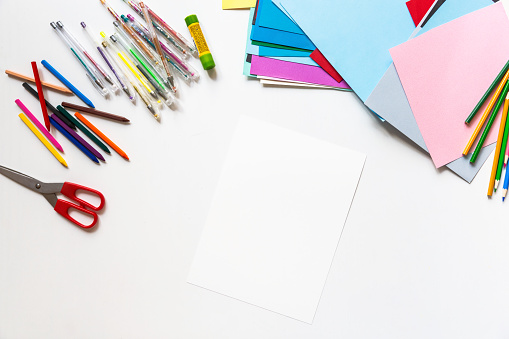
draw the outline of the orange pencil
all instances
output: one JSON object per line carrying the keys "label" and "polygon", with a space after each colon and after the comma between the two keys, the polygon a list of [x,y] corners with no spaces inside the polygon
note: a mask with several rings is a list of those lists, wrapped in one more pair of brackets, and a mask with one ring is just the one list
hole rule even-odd
{"label": "orange pencil", "polygon": [[90,122],[83,116],[79,113],[77,112],[76,111],[75,116],[77,118],[90,129],[100,138],[116,151],[118,154],[127,160],[129,160],[129,158],[123,150],[121,149],[105,135]]}
{"label": "orange pencil", "polygon": [[493,163],[489,184],[487,196],[492,196],[495,184],[496,175],[503,138],[507,117],[509,106],[509,94],[505,100],[502,115],[496,147]]}
{"label": "orange pencil", "polygon": [[480,132],[483,126],[498,98],[505,84],[509,78],[509,71],[507,71],[504,77],[501,81],[493,96],[485,110],[482,116],[465,148],[462,155],[467,155]]}

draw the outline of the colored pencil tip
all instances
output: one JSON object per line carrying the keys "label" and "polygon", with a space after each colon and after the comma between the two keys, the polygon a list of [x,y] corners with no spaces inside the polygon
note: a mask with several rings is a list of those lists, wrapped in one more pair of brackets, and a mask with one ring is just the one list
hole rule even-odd
{"label": "colored pencil tip", "polygon": [[128,156],[126,155],[122,155],[123,158],[129,161],[130,160]]}
{"label": "colored pencil tip", "polygon": [[502,199],[503,203],[504,202],[505,198],[504,196]]}

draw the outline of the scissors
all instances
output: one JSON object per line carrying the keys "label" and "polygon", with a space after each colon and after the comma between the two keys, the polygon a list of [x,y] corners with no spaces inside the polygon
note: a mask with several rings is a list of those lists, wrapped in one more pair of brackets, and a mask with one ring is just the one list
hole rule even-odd
{"label": "scissors", "polygon": [[[12,180],[25,187],[43,195],[46,200],[53,206],[55,211],[78,226],[84,228],[91,228],[98,222],[98,216],[94,211],[99,211],[104,207],[105,201],[103,194],[96,190],[84,186],[69,182],[59,183],[45,183],[24,174],[0,165],[0,173]],[[84,225],[69,215],[69,209],[75,209],[81,212],[89,215],[93,217],[93,222],[89,225]],[[98,196],[100,200],[99,206],[94,206],[88,202],[78,198],[76,195],[76,190],[83,190]],[[58,192],[70,199],[78,203],[78,204],[56,198]]]}

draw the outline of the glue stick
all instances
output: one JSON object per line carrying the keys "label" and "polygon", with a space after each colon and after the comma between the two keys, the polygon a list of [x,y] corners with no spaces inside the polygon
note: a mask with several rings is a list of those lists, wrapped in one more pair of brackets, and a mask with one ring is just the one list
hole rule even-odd
{"label": "glue stick", "polygon": [[193,14],[186,17],[185,20],[191,35],[194,41],[199,53],[199,57],[203,67],[205,70],[209,70],[215,67],[215,63],[209,49],[201,29],[197,16]]}

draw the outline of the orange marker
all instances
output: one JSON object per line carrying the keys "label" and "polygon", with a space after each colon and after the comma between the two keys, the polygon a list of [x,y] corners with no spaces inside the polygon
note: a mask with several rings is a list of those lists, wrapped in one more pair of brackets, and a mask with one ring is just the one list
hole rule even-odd
{"label": "orange marker", "polygon": [[78,112],[76,112],[74,116],[78,119],[90,129],[100,138],[116,151],[118,154],[127,160],[129,160],[129,158],[123,150],[121,149],[99,130],[90,122]]}
{"label": "orange marker", "polygon": [[509,78],[509,71],[507,71],[504,77],[501,81],[493,96],[485,110],[481,118],[463,152],[463,155],[467,155],[471,148],[478,135],[490,113],[498,98],[505,84]]}

